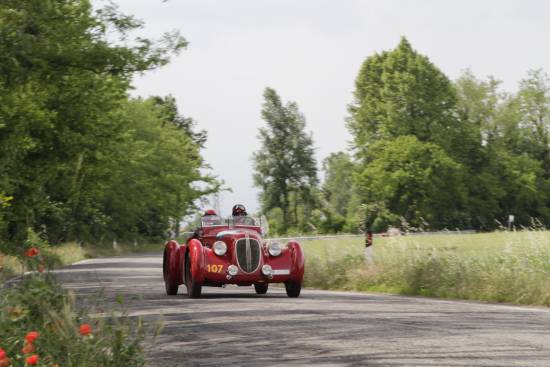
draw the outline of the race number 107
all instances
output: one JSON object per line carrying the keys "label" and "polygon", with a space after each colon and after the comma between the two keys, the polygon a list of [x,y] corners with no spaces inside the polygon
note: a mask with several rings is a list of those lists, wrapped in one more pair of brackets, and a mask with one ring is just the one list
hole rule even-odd
{"label": "race number 107", "polygon": [[207,272],[217,273],[221,273],[223,270],[223,265],[209,264],[207,264],[206,269],[207,267]]}

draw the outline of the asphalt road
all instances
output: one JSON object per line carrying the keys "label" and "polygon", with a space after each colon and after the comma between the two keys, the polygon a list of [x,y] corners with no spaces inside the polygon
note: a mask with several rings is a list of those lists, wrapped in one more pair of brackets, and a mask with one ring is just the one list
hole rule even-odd
{"label": "asphalt road", "polygon": [[283,289],[271,288],[266,296],[257,296],[251,287],[203,288],[203,298],[189,299],[181,287],[178,296],[165,296],[162,279],[161,254],[87,260],[60,270],[59,275],[65,286],[76,291],[83,300],[103,289],[107,305],[122,295],[132,316],[140,316],[149,324],[164,319],[165,329],[154,344],[149,342],[146,346],[149,362],[154,366],[359,366],[550,366],[550,309],[507,306],[481,303],[355,293],[304,290],[299,299],[288,299]]}

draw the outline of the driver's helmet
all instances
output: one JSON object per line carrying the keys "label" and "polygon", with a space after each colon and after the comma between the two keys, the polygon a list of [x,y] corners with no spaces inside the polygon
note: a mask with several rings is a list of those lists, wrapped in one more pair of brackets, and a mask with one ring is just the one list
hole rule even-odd
{"label": "driver's helmet", "polygon": [[241,204],[237,204],[233,206],[232,211],[232,216],[247,216],[247,213],[245,208],[244,205]]}
{"label": "driver's helmet", "polygon": [[205,211],[203,216],[216,216],[217,214],[217,212],[215,210],[211,209]]}

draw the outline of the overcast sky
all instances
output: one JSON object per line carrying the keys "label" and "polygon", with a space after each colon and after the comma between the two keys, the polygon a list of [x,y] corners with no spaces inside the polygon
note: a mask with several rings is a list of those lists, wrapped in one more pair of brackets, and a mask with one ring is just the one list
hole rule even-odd
{"label": "overcast sky", "polygon": [[395,48],[401,36],[406,36],[415,49],[424,54],[452,79],[469,67],[478,78],[492,75],[501,80],[506,90],[513,91],[529,69],[540,68],[550,71],[550,1],[415,0],[392,1],[346,0],[169,0],[115,0],[123,12],[134,15],[146,22],[145,35],[155,37],[177,28],[190,43],[188,48],[168,66],[135,79],[136,95],[142,96],[171,94],[176,97],[181,113],[198,121],[199,127],[208,131],[208,141],[204,156],[215,174],[234,191],[220,195],[223,214],[227,214],[234,203],[242,203],[254,212],[258,207],[257,193],[252,184],[251,153],[258,149],[257,130],[264,124],[260,117],[263,90],[267,86],[274,87],[284,100],[296,101],[307,119],[307,130],[313,132],[318,163],[332,152],[347,149],[350,137],[345,127],[346,105],[351,101],[354,79],[363,60],[373,53]]}

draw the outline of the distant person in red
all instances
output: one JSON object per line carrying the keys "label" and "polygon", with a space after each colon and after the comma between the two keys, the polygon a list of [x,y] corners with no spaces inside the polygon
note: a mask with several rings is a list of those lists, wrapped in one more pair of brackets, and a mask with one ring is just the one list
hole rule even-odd
{"label": "distant person in red", "polygon": [[220,224],[220,219],[216,211],[212,209],[208,209],[210,210],[206,210],[202,218],[202,222],[205,224],[209,225],[213,225]]}
{"label": "distant person in red", "polygon": [[201,218],[201,226],[195,230],[193,234],[193,238],[198,238],[202,235],[201,230],[202,226],[207,225],[219,225],[221,222],[220,218],[215,210],[211,209],[207,209],[209,210],[206,210]]}

